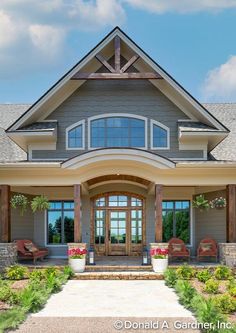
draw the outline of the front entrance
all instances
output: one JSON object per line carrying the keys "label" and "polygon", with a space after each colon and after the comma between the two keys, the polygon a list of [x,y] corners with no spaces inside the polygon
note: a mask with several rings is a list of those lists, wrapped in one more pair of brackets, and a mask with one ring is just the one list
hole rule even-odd
{"label": "front entrance", "polygon": [[110,210],[109,213],[109,246],[109,255],[127,255],[128,253],[127,243],[128,237],[128,229],[127,211],[123,210]]}
{"label": "front entrance", "polygon": [[132,256],[137,255],[141,255],[143,247],[145,243],[145,225],[144,198],[130,193],[114,192],[100,195],[92,199],[91,203],[92,207],[91,222],[91,244],[95,246],[96,254],[100,255],[123,256],[128,255]]}

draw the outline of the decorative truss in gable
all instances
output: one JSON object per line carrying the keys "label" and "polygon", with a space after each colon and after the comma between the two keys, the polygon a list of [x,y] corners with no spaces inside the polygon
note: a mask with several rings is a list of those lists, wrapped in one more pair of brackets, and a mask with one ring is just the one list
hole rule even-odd
{"label": "decorative truss in gable", "polygon": [[125,79],[162,79],[162,76],[155,72],[141,72],[143,73],[137,72],[126,72],[140,57],[137,55],[132,56],[128,62],[121,68],[121,56],[120,37],[115,35],[114,42],[115,56],[115,60],[114,67],[110,65],[107,61],[101,54],[97,54],[95,57],[103,66],[110,71],[107,73],[84,73],[78,72],[70,79],[75,80],[104,80]]}

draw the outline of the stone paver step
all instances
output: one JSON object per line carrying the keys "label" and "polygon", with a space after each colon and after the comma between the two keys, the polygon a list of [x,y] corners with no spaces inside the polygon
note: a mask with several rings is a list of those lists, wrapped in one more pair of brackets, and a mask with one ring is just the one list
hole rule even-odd
{"label": "stone paver step", "polygon": [[104,272],[110,272],[119,271],[117,272],[124,271],[152,271],[152,266],[150,265],[146,266],[138,265],[137,266],[123,265],[86,265],[85,271],[88,272],[99,272],[97,271]]}
{"label": "stone paver step", "polygon": [[75,275],[74,279],[79,280],[163,280],[163,276],[164,275],[155,273],[156,272],[145,271],[139,272],[141,271],[134,272],[136,271],[120,271],[122,272],[113,271],[111,272],[87,272],[79,273],[75,274]]}

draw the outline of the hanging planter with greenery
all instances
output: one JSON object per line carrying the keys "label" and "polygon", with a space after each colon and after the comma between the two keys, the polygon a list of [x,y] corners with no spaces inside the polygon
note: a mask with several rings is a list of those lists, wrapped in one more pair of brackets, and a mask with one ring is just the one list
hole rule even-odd
{"label": "hanging planter with greenery", "polygon": [[15,209],[19,208],[20,212],[20,214],[22,217],[25,212],[26,212],[28,204],[29,203],[27,197],[25,195],[21,194],[16,194],[12,196],[11,201],[11,207]]}
{"label": "hanging planter with greenery", "polygon": [[50,204],[47,197],[46,197],[42,195],[34,197],[32,201],[31,202],[31,208],[34,213],[37,211],[42,211],[46,210],[50,208]]}
{"label": "hanging planter with greenery", "polygon": [[205,199],[204,195],[200,194],[202,195],[196,196],[196,197],[194,201],[193,202],[193,207],[199,209],[201,211],[203,211],[209,209],[210,205],[208,200],[206,199]]}
{"label": "hanging planter with greenery", "polygon": [[221,209],[226,208],[227,204],[227,202],[225,198],[223,197],[216,197],[216,198],[210,201],[210,207],[212,208]]}

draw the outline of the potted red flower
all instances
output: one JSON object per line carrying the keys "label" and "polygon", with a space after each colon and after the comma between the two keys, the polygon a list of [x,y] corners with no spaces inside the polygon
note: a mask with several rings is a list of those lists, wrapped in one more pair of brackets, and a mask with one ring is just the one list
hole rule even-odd
{"label": "potted red flower", "polygon": [[150,250],[150,254],[152,258],[152,264],[154,272],[159,273],[164,273],[168,266],[168,249],[158,248],[154,248]]}
{"label": "potted red flower", "polygon": [[86,258],[87,250],[84,248],[73,248],[68,250],[69,262],[70,267],[72,268],[75,273],[80,273],[84,272],[85,268]]}

